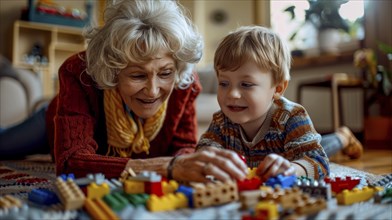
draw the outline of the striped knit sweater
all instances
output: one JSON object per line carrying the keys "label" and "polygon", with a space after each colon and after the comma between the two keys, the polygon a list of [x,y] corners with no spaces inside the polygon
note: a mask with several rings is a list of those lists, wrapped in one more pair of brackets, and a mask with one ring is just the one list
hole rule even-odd
{"label": "striped knit sweater", "polygon": [[239,124],[234,123],[220,111],[216,112],[213,116],[213,119],[207,131],[201,137],[197,146],[197,150],[206,147],[211,146],[233,150],[246,158],[248,167],[257,167],[262,160],[270,153],[274,153],[282,156],[290,161],[303,167],[307,173],[307,177],[317,179],[322,179],[329,174],[329,160],[320,143],[321,137],[316,131],[308,114],[304,108],[300,105],[290,101],[283,97],[279,98],[281,99],[276,100],[270,109],[262,126],[255,137],[252,141],[247,141],[243,131]]}

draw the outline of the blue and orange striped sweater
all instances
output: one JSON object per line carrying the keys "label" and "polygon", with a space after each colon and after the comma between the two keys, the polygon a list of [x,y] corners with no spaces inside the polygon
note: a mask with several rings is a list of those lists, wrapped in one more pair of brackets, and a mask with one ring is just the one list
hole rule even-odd
{"label": "blue and orange striped sweater", "polygon": [[270,153],[274,153],[282,156],[290,161],[298,164],[304,168],[308,177],[318,180],[322,179],[329,174],[329,160],[324,150],[320,144],[321,136],[317,133],[307,112],[302,106],[283,97],[279,99],[275,100],[270,109],[263,124],[255,137],[252,141],[247,141],[240,125],[234,123],[220,111],[215,113],[208,129],[201,137],[197,145],[197,150],[207,146],[211,146],[233,150],[246,158],[248,167],[257,167],[262,160]]}

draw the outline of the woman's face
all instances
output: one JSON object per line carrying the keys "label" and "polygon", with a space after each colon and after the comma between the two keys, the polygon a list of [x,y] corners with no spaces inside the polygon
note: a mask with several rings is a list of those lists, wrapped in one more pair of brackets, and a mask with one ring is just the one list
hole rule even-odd
{"label": "woman's face", "polygon": [[149,61],[145,63],[131,63],[118,74],[118,89],[121,96],[126,105],[130,108],[131,111],[139,117],[145,119],[152,117],[160,108],[170,95],[174,87],[177,72],[175,60],[167,53],[159,53]]}

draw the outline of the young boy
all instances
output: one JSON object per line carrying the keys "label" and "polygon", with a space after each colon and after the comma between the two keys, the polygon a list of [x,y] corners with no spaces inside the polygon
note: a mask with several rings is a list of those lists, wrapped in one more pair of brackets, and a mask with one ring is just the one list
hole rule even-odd
{"label": "young boy", "polygon": [[214,67],[217,74],[219,84],[217,97],[221,110],[215,113],[208,129],[202,136],[197,146],[197,151],[207,147],[218,147],[232,150],[245,157],[248,167],[257,167],[257,174],[265,180],[278,174],[304,176],[316,179],[322,179],[329,174],[329,160],[320,143],[321,137],[316,131],[306,110],[300,105],[290,101],[282,96],[288,85],[291,60],[290,50],[284,41],[276,34],[269,29],[258,26],[241,27],[224,38],[216,50],[214,61]]}

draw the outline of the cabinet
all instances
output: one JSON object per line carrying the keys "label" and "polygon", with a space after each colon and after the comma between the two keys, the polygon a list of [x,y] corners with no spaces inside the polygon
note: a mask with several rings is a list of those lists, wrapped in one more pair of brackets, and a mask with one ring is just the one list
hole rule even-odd
{"label": "cabinet", "polygon": [[[22,21],[15,21],[13,29],[13,41],[12,62],[15,67],[20,68],[31,69],[40,76],[43,88],[43,96],[49,98],[55,95],[57,91],[57,82],[58,70],[61,64],[71,55],[85,49],[86,45],[85,41],[82,35],[82,29],[80,28],[32,22]],[[40,54],[46,58],[39,61],[35,59],[27,59],[28,55],[31,54],[32,50],[35,45],[39,45],[41,49]]]}

